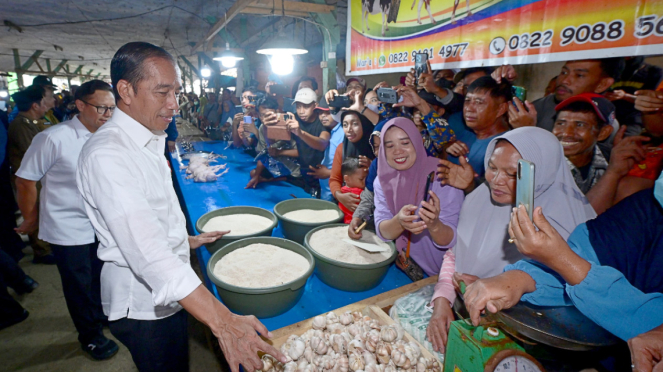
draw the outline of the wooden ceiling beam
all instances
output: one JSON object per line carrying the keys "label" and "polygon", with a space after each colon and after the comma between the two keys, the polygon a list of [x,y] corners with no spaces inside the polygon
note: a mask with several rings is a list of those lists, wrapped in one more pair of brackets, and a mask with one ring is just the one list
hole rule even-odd
{"label": "wooden ceiling beam", "polygon": [[255,2],[255,0],[236,0],[234,4],[230,7],[223,17],[220,18],[212,27],[208,32],[205,37],[201,40],[193,47],[192,52],[194,52],[207,43],[213,39],[217,34],[222,29],[227,26],[227,24],[245,8]]}
{"label": "wooden ceiling beam", "polygon": [[335,8],[334,6],[319,4],[294,1],[272,0],[256,0],[250,6],[254,8],[270,9],[270,14],[272,13],[277,16],[281,14],[283,10],[290,11],[308,13],[331,13]]}
{"label": "wooden ceiling beam", "polygon": [[[256,7],[250,6],[252,7],[247,7],[243,9],[242,13],[249,14],[272,15],[281,17],[282,13],[280,9],[275,12],[274,13],[272,8],[264,8]],[[286,10],[285,13],[286,16],[304,17],[308,17],[310,16],[309,12],[302,11],[298,11]]]}

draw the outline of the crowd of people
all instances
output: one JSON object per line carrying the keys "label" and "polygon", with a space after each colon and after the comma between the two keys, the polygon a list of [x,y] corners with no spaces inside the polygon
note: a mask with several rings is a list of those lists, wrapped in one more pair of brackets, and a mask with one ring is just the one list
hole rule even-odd
{"label": "crowd of people", "polygon": [[[629,343],[633,367],[644,371],[661,361],[663,338],[663,272],[657,260],[663,253],[663,68],[646,64],[643,57],[567,61],[550,83],[545,96],[532,102],[514,96],[515,69],[510,65],[464,69],[406,73],[403,85],[378,84],[370,89],[360,76],[347,79],[344,92],[334,89],[319,95],[316,79],[304,75],[293,85],[291,93],[273,92],[276,83],[262,75],[259,84],[236,92],[230,89],[198,95],[182,93],[172,56],[159,48],[141,42],[122,46],[111,65],[113,85],[98,81],[86,82],[56,105],[51,81],[41,76],[32,86],[13,95],[17,114],[8,121],[7,152],[3,154],[3,234],[0,283],[4,327],[26,319],[27,313],[7,293],[6,286],[28,293],[38,285],[23,273],[14,274],[23,246],[16,233],[29,235],[37,263],[57,263],[70,312],[84,349],[100,360],[117,352],[117,345],[99,332],[106,316],[113,332],[130,350],[139,368],[147,370],[156,347],[146,347],[136,335],[146,319],[161,322],[151,333],[165,336],[166,328],[180,336],[165,351],[184,350],[181,334],[186,332],[186,321],[174,316],[182,307],[213,329],[230,361],[259,365],[245,351],[233,354],[232,335],[219,321],[237,320],[242,332],[268,333],[257,320],[231,315],[200,283],[188,266],[188,250],[219,238],[227,231],[189,237],[162,152],[175,142],[155,133],[174,126],[176,113],[215,139],[224,140],[255,158],[255,168],[248,172],[246,188],[257,188],[268,182],[286,181],[302,188],[313,197],[336,202],[344,213],[350,239],[363,236],[356,228],[367,222],[384,241],[395,241],[399,254],[396,264],[413,280],[440,275],[431,304],[434,309],[427,332],[433,347],[443,353],[460,282],[467,284],[464,301],[476,325],[481,312],[504,310],[521,300],[541,305],[573,305],[598,324]],[[518,160],[535,163],[533,221],[516,201]],[[14,184],[24,223],[15,226],[12,188]],[[114,263],[104,271],[116,281],[99,283],[100,260]],[[143,68],[147,60],[158,74],[133,76],[128,71]],[[257,339],[250,339],[251,347],[282,355]],[[386,89],[396,94],[396,104],[376,94]],[[183,362],[161,352],[165,365]],[[147,94],[136,88],[140,84],[159,87]],[[100,287],[116,298],[98,298]],[[203,311],[216,311],[224,315],[214,319]],[[127,297],[127,290],[135,286],[141,289]]]}

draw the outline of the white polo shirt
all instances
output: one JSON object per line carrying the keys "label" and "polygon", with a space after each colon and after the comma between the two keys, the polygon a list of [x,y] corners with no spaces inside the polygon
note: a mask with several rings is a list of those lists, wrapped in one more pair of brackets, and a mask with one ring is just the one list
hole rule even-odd
{"label": "white polo shirt", "polygon": [[131,319],[150,320],[167,317],[182,309],[177,302],[192,293],[201,283],[190,264],[190,250],[184,215],[173,187],[170,169],[164,155],[166,133],[162,132],[153,132],[117,108],[109,121],[100,128],[84,146],[80,156],[76,177],[76,183],[85,201],[85,208],[100,241],[98,256],[104,263],[101,275],[101,296],[104,312],[111,321],[127,317]]}
{"label": "white polo shirt", "polygon": [[80,121],[77,116],[70,120],[53,126],[37,134],[32,141],[23,158],[16,176],[31,181],[41,181],[42,188],[40,193],[39,218],[39,238],[53,244],[68,246],[88,244],[94,242],[95,234],[91,223],[85,211],[83,198],[77,188],[75,178],[76,169],[79,155],[83,146],[92,134]]}

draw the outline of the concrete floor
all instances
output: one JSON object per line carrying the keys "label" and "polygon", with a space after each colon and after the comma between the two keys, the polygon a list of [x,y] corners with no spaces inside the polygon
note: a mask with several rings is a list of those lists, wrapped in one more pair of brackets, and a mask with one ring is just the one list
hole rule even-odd
{"label": "concrete floor", "polygon": [[[64,298],[59,274],[55,265],[36,265],[32,263],[32,251],[29,247],[24,250],[26,256],[19,264],[26,273],[37,281],[41,285],[32,293],[14,297],[31,313],[26,321],[0,331],[0,371],[56,372],[91,371],[100,372],[123,371],[137,371],[128,350],[111,335],[107,328],[103,330],[106,336],[116,341],[121,346],[118,354],[106,361],[95,361],[82,351],[77,340],[77,334],[68,312]],[[190,316],[189,323],[189,335],[190,367],[191,371],[223,371],[218,355],[218,347],[211,347],[210,331],[202,324]]]}
{"label": "concrete floor", "polygon": [[[33,293],[18,296],[9,290],[31,315],[23,322],[0,331],[0,371],[53,372],[95,371],[100,372],[123,371],[137,371],[128,350],[111,335],[108,329],[103,329],[106,336],[116,341],[120,346],[119,353],[107,361],[95,361],[82,351],[77,340],[77,333],[68,312],[62,291],[60,277],[56,265],[36,265],[32,263],[32,250],[29,246],[24,251],[27,255],[18,263],[26,273],[41,284]],[[225,371],[227,367],[219,350],[218,345],[207,328],[192,317],[189,317],[189,328],[190,371]],[[191,141],[202,140],[199,130],[187,123],[178,126],[184,135],[193,137]],[[197,266],[196,256],[192,254],[192,265]]]}

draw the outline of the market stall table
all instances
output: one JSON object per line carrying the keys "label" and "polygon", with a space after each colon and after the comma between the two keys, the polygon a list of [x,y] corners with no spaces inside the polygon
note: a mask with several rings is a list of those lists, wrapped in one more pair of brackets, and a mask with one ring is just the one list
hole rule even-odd
{"label": "market stall table", "polygon": [[[223,207],[244,205],[259,207],[272,211],[274,206],[281,201],[293,198],[311,198],[302,189],[286,182],[274,182],[259,184],[256,189],[244,189],[249,180],[249,172],[256,166],[253,158],[239,149],[227,148],[228,142],[210,141],[208,142],[196,142],[192,144],[196,151],[208,151],[226,156],[226,159],[218,159],[218,164],[227,163],[229,171],[215,182],[207,183],[196,183],[186,177],[184,171],[180,169],[181,162],[179,156],[182,150],[178,147],[178,153],[171,154],[171,158],[174,175],[174,185],[187,220],[188,229],[191,234],[199,234],[193,227],[198,219],[205,213]],[[307,282],[304,295],[295,306],[284,314],[272,318],[260,319],[268,329],[275,330],[332,310],[360,301],[411,283],[410,279],[392,264],[386,276],[378,286],[368,291],[360,292],[346,292],[332,288],[321,282],[314,274]],[[202,247],[196,251],[206,286],[219,298],[216,288],[207,276],[206,266],[211,256],[207,249]],[[280,225],[274,230],[273,237],[283,237]]]}

